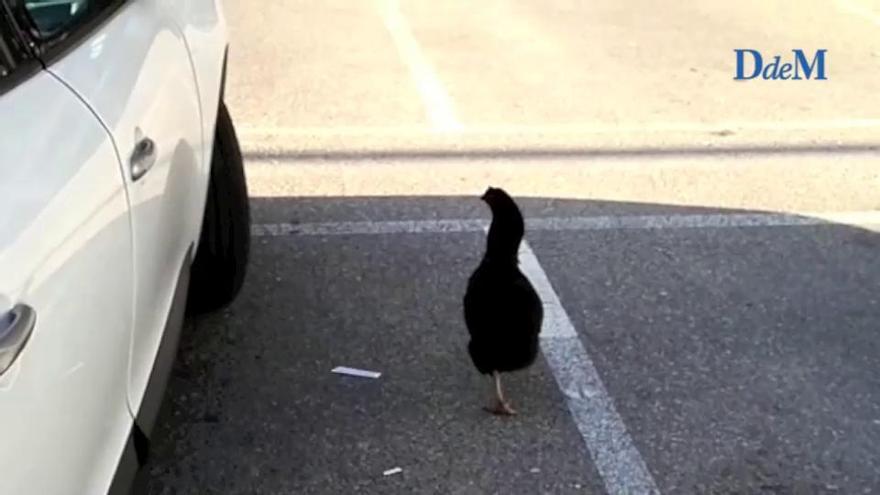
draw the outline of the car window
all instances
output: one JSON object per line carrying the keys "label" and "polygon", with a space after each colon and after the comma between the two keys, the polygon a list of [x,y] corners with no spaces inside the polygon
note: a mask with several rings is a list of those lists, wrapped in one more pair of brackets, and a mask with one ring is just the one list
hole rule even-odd
{"label": "car window", "polygon": [[84,20],[93,15],[100,2],[93,0],[28,0],[23,4],[39,36],[45,39],[53,38],[73,29]]}
{"label": "car window", "polygon": [[2,37],[0,37],[0,78],[3,78],[11,74],[15,66],[15,58],[8,42]]}
{"label": "car window", "polygon": [[25,41],[20,35],[13,25],[12,17],[7,7],[0,2],[0,95],[7,91],[39,69],[39,65],[26,45]]}
{"label": "car window", "polygon": [[121,6],[127,0],[4,0],[11,3],[20,28],[33,44],[38,57],[48,64],[56,57],[71,47],[76,45]]}

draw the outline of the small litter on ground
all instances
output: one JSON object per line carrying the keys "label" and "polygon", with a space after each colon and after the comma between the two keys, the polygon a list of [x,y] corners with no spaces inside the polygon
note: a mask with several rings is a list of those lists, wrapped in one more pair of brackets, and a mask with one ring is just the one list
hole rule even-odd
{"label": "small litter on ground", "polygon": [[383,473],[384,476],[389,476],[401,473],[402,472],[402,468],[398,467],[394,467],[394,468],[386,470]]}
{"label": "small litter on ground", "polygon": [[375,379],[379,378],[382,374],[379,372],[366,370],[354,368],[343,366],[338,366],[330,371],[330,372],[351,376]]}

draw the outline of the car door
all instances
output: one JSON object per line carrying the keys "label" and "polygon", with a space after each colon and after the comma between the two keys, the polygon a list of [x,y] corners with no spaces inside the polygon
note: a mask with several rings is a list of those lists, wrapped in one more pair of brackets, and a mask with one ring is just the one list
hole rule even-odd
{"label": "car door", "polygon": [[132,417],[126,402],[128,355],[133,314],[133,266],[130,221],[120,165],[110,136],[82,101],[30,57],[21,38],[12,30],[8,0],[0,0],[0,440],[0,494],[88,494],[106,493],[132,427]]}
{"label": "car door", "polygon": [[[142,403],[182,275],[188,274],[187,256],[198,236],[204,205],[208,170],[204,159],[200,99],[185,39],[173,16],[171,0],[67,0],[67,11],[88,8],[106,9],[107,13],[91,30],[83,41],[73,46],[57,48],[52,42],[53,22],[32,20],[46,69],[78,94],[111,133],[124,169],[125,186],[131,210],[135,277],[134,322],[129,379],[129,400],[134,414],[145,414]],[[26,3],[30,10],[41,3],[56,4],[59,0],[30,0]],[[153,402],[144,423],[148,428],[159,404]],[[39,39],[41,31],[50,37],[44,43]]]}

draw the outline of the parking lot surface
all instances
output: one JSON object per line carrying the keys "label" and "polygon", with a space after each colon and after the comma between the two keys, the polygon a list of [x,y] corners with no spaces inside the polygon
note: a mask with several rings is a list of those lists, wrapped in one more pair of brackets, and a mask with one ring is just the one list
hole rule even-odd
{"label": "parking lot surface", "polygon": [[[393,2],[277,2],[263,8],[232,0],[226,2],[234,36],[228,97],[248,163],[254,234],[249,275],[239,299],[222,312],[188,321],[142,487],[149,494],[470,493],[857,494],[880,490],[880,174],[877,126],[866,104],[875,75],[866,64],[880,55],[871,5],[853,1],[801,3],[787,23],[773,23],[775,9],[762,2],[661,7],[650,2]],[[461,302],[468,276],[483,255],[489,211],[478,199],[488,185],[504,187],[517,199],[527,220],[527,249],[521,261],[550,309],[536,365],[504,378],[517,417],[500,419],[482,412],[491,385],[469,362]],[[773,51],[808,42],[835,49],[837,78],[818,86],[733,85],[731,60],[742,39]],[[377,380],[330,373],[338,365],[381,371]],[[834,39],[814,35],[819,26],[834,25]]]}

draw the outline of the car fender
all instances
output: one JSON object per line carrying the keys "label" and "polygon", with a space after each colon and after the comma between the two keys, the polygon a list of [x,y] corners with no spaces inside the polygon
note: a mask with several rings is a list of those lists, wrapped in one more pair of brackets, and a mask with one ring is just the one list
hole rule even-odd
{"label": "car fender", "polygon": [[[228,27],[221,0],[161,0],[166,11],[172,15],[183,36],[187,46],[200,101],[203,142],[203,164],[195,193],[199,195],[199,204],[204,205],[209,179],[214,137],[219,104],[223,97],[226,78],[228,51]],[[204,207],[203,205],[191,234],[193,243],[197,247],[201,229],[201,223]]]}

